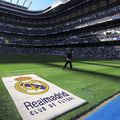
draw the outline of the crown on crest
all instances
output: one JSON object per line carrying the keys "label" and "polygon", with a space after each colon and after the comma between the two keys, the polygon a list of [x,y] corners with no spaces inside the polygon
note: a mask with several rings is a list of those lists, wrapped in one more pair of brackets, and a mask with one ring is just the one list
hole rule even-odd
{"label": "crown on crest", "polygon": [[16,81],[20,81],[29,80],[33,79],[30,77],[19,77],[15,78]]}

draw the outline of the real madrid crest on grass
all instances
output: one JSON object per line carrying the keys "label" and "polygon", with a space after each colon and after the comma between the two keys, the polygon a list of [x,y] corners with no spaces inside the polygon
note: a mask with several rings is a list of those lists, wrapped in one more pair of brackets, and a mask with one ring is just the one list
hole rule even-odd
{"label": "real madrid crest on grass", "polygon": [[31,75],[23,75],[19,76],[7,77],[2,78],[4,83],[12,98],[23,120],[46,120],[54,118],[77,107],[82,105],[87,102],[86,101],[80,98],[61,88],[39,77],[35,75]]}
{"label": "real madrid crest on grass", "polygon": [[19,77],[15,79],[17,81],[15,85],[16,90],[18,90],[18,91],[26,94],[33,95],[42,94],[48,91],[49,89],[49,88],[48,84],[45,83],[41,81],[35,80],[30,77]]}

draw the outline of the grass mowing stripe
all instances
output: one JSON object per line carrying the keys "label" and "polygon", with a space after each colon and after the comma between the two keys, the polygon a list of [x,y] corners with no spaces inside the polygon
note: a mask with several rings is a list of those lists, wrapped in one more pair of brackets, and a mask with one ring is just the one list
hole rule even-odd
{"label": "grass mowing stripe", "polygon": [[[42,69],[31,69],[29,70],[20,70],[10,71],[0,72],[0,74],[5,73],[5,74],[10,73],[14,73],[21,72],[34,71],[38,71]],[[52,68],[45,68],[48,69],[54,69]]]}

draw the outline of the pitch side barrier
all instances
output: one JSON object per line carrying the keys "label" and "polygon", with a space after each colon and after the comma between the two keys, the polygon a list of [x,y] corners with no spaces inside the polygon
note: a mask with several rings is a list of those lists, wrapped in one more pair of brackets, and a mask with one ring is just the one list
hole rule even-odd
{"label": "pitch side barrier", "polygon": [[28,44],[24,45],[12,44],[6,44],[4,43],[0,44],[0,46],[13,47],[14,47],[18,48],[16,47],[21,48],[59,48],[74,47],[93,47],[108,46],[120,46],[120,41],[103,41],[103,42],[89,43],[85,43],[75,44],[71,44],[57,45],[46,45],[42,46],[38,45],[26,45]]}

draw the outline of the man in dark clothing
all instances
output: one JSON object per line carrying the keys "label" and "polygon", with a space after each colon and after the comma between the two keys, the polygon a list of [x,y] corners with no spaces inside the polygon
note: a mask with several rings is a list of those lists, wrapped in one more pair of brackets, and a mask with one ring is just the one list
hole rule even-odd
{"label": "man in dark clothing", "polygon": [[70,64],[70,68],[72,69],[72,49],[68,48],[70,49],[67,49],[66,60],[66,62],[63,68],[66,68],[67,64]]}

